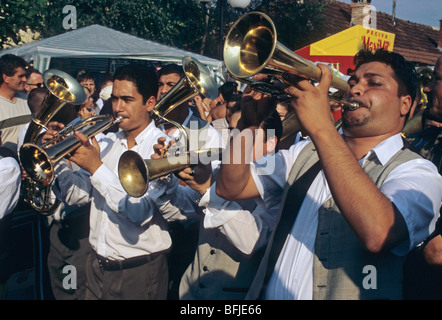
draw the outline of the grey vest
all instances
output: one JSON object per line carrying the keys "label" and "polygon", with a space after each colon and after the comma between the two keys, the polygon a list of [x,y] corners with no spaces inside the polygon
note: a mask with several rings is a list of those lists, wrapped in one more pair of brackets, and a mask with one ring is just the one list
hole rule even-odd
{"label": "grey vest", "polygon": [[[402,268],[404,257],[398,257],[389,252],[374,254],[368,252],[363,246],[348,224],[331,197],[319,210],[318,225],[315,243],[315,251],[313,277],[313,299],[402,299]],[[397,166],[407,161],[422,157],[407,149],[401,149],[383,167],[375,156],[367,160],[364,166],[364,170],[379,188],[391,171]],[[291,185],[317,161],[318,157],[314,147],[311,142],[301,152],[290,173],[286,187],[283,194],[283,202]],[[259,299],[267,264],[268,252],[266,252],[255,279],[246,298],[253,299]],[[283,206],[281,206],[279,214],[283,211]],[[377,280],[375,284],[369,280]],[[364,284],[368,288],[364,290]],[[376,285],[376,289],[372,288]]]}
{"label": "grey vest", "polygon": [[219,228],[205,229],[201,220],[199,238],[199,242],[193,263],[189,266],[182,277],[179,289],[180,293],[180,299],[185,300],[243,300],[246,294],[254,277],[256,271],[262,258],[263,250],[259,250],[250,255],[246,255],[235,248]]}

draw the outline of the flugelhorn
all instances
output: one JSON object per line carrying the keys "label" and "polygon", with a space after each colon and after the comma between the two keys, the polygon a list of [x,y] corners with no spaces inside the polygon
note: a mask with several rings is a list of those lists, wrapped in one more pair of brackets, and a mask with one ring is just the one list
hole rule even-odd
{"label": "flugelhorn", "polygon": [[136,152],[129,150],[123,153],[118,164],[118,171],[120,182],[127,193],[133,197],[141,197],[146,192],[150,181],[167,175],[170,173],[180,171],[186,168],[197,165],[199,161],[207,164],[211,161],[220,160],[223,152],[223,148],[216,148],[212,149],[204,149],[192,151],[188,151],[178,156],[168,157],[157,159],[144,159]]}
{"label": "flugelhorn", "polygon": [[64,157],[79,147],[80,142],[73,132],[80,131],[89,138],[107,129],[113,125],[121,121],[121,117],[114,119],[112,115],[99,115],[85,119],[76,125],[71,127],[67,130],[62,131],[53,139],[41,145],[30,143],[25,143],[20,149],[19,155],[23,168],[31,179],[38,184],[43,186],[47,186],[51,184],[54,178],[54,165]]}
{"label": "flugelhorn", "polygon": [[[227,35],[224,45],[224,62],[229,73],[236,79],[246,83],[253,89],[271,95],[280,95],[285,99],[283,87],[274,87],[265,82],[258,82],[250,78],[259,73],[266,74],[278,80],[286,85],[292,85],[297,79],[302,78],[319,81],[321,77],[321,69],[313,63],[301,57],[277,41],[277,34],[275,26],[272,20],[266,14],[259,12],[250,12],[239,18],[232,26]],[[347,82],[335,75],[334,74],[330,86],[340,91],[345,93],[350,91],[350,87]],[[331,99],[346,108],[355,109],[359,107],[357,103],[331,97]],[[299,125],[295,124],[289,125],[299,131]],[[292,117],[293,121],[296,121],[296,117]]]}

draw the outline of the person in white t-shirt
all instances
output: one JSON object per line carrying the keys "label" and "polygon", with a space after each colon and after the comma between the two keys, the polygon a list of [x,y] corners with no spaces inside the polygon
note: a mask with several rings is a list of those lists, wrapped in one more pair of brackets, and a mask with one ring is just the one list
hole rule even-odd
{"label": "person in white t-shirt", "polygon": [[22,127],[31,120],[31,112],[27,104],[26,95],[22,92],[25,88],[27,62],[22,58],[9,53],[0,57],[0,129],[2,133],[3,146],[8,148],[16,154],[18,135]]}

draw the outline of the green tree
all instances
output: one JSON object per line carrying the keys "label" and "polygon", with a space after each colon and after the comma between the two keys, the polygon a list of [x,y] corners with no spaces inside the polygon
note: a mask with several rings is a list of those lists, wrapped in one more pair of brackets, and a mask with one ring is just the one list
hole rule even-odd
{"label": "green tree", "polygon": [[[63,19],[67,16],[63,12],[63,8],[68,4],[76,7],[77,19],[77,29],[93,24],[98,24],[153,41],[218,58],[218,49],[220,42],[220,0],[210,3],[203,3],[196,0],[124,0],[120,1],[108,0],[72,0],[68,2],[57,0],[0,0],[7,3],[0,9],[0,46],[9,38],[13,40],[16,45],[19,41],[18,31],[28,29],[41,32],[41,37],[45,38],[66,32],[63,26]],[[232,23],[245,13],[254,10],[262,11],[268,14],[275,23],[278,34],[278,40],[286,46],[294,50],[320,39],[313,37],[321,27],[322,19],[321,12],[329,1],[324,0],[306,1],[301,2],[288,0],[252,0],[249,6],[244,9],[234,9],[229,4],[224,0],[222,37],[225,37]]]}
{"label": "green tree", "polygon": [[[75,6],[77,13],[77,29],[93,24],[98,24],[136,36],[176,47],[184,47],[198,38],[202,38],[204,19],[202,8],[197,0],[165,0],[161,1],[147,0],[116,1],[112,0],[72,0],[69,4]],[[55,0],[48,1],[49,14],[45,14],[43,36],[48,37],[65,32],[62,23],[64,17],[62,10],[66,3]]]}
{"label": "green tree", "polygon": [[15,45],[18,45],[21,39],[19,35],[20,30],[26,31],[28,29],[35,31],[39,31],[41,25],[42,15],[46,8],[45,0],[1,0],[0,15],[0,49],[5,45],[9,44],[11,40]]}

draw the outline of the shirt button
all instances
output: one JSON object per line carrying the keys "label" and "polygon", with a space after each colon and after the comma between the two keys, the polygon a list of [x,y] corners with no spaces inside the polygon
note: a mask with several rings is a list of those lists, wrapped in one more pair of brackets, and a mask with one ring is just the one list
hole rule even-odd
{"label": "shirt button", "polygon": [[203,271],[207,272],[208,270],[207,266],[204,266],[203,269]]}

